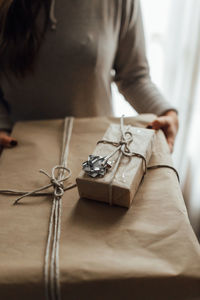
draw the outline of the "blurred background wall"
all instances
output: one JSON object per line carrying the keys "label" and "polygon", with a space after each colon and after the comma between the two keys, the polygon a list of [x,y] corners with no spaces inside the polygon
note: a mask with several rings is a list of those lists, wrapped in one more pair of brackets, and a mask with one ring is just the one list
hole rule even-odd
{"label": "blurred background wall", "polygon": [[[172,103],[179,111],[180,127],[173,155],[174,163],[179,172],[181,180],[181,187],[191,223],[198,237],[200,238],[200,0],[141,0],[146,44],[147,56],[149,61],[152,79],[156,84],[168,101]],[[122,113],[129,116],[137,113],[132,108],[119,93],[115,85],[112,86],[115,115],[120,117]]]}

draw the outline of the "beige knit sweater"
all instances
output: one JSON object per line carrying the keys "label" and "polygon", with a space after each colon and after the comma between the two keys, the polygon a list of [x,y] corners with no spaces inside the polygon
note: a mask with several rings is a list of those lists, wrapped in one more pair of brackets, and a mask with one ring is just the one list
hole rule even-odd
{"label": "beige knit sweater", "polygon": [[[11,75],[8,79],[3,77],[0,84],[4,94],[4,98],[10,108],[10,113],[6,108],[5,103],[1,98],[0,107],[0,128],[10,129],[12,123],[19,120],[62,118],[68,115],[72,115],[76,117],[84,117],[112,115],[111,84],[113,80],[117,83],[120,91],[136,110],[139,113],[154,113],[159,115],[173,107],[165,101],[151,80],[149,74],[149,69],[145,54],[144,36],[140,8],[138,0],[58,0],[55,6],[55,15],[58,21],[56,30],[49,29],[47,33],[37,58],[34,74],[29,75],[23,79],[18,79]],[[110,75],[115,72],[115,76]]]}

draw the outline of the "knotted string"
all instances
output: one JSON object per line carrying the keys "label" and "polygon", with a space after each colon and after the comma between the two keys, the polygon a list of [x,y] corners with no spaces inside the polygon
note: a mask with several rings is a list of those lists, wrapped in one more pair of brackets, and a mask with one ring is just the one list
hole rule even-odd
{"label": "knotted string", "polygon": [[[50,180],[50,184],[44,186],[29,192],[19,192],[11,190],[0,190],[0,193],[11,194],[22,194],[20,197],[15,200],[13,204],[15,205],[22,199],[29,196],[35,196],[48,195],[52,195],[52,194],[56,197],[62,197],[62,196],[66,190],[75,186],[74,184],[64,188],[63,183],[65,181],[71,176],[71,170],[61,165],[57,165],[52,168],[52,172],[51,176],[45,171],[44,170],[40,170],[39,172],[47,176]],[[65,176],[59,180],[57,179],[55,174],[56,170],[61,170],[69,173],[68,174],[67,176]],[[51,188],[49,187],[53,187],[54,191],[50,193],[39,193],[42,191]]]}
{"label": "knotted string", "polygon": [[125,129],[124,124],[124,115],[122,115],[122,116],[120,119],[120,124],[121,136],[120,141],[117,142],[104,139],[101,140],[97,142],[97,144],[102,143],[106,144],[110,144],[118,148],[111,153],[111,154],[107,156],[107,160],[111,158],[115,153],[119,151],[119,157],[121,153],[122,154],[125,156],[130,157],[134,156],[138,157],[142,159],[144,164],[144,173],[146,173],[147,167],[147,165],[145,157],[141,154],[130,150],[130,145],[133,141],[133,135],[131,131],[129,130],[130,126],[127,127],[127,129]]}

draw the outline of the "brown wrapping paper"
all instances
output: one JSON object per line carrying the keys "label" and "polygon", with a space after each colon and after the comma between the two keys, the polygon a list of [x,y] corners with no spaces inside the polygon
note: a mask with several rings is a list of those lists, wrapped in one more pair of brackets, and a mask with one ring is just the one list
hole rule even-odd
{"label": "brown wrapping paper", "polygon": [[[79,198],[77,189],[66,191],[63,198],[62,221],[60,248],[60,280],[62,300],[125,300],[200,300],[200,252],[199,245],[191,228],[176,175],[171,169],[148,170],[129,210],[115,206],[110,207],[106,204]],[[43,274],[44,256],[51,205],[51,196],[24,199],[20,205],[12,206],[15,196],[0,195],[0,300],[44,300],[44,278]],[[50,170],[59,160],[63,121],[48,121],[19,123],[14,127],[13,135],[19,140],[19,146],[13,149],[7,149],[3,152],[0,162],[0,189],[10,189],[31,190],[49,182],[46,177],[38,173],[38,169]],[[69,181],[73,183],[80,171],[81,163],[94,148],[97,140],[101,139],[110,123],[118,123],[120,119],[96,118],[92,119],[75,119],[72,137],[70,145],[69,164],[73,174]],[[162,132],[158,132],[150,164],[171,163],[168,147]],[[150,115],[143,115],[124,121],[137,126],[146,126],[154,117]]]}
{"label": "brown wrapping paper", "polygon": [[[134,196],[145,173],[145,164],[142,158],[134,156],[128,157],[123,154],[116,172],[115,169],[115,164],[120,153],[120,150],[109,160],[114,161],[113,165],[103,177],[92,178],[83,171],[82,170],[77,179],[77,184],[80,197],[114,204],[128,208],[132,203]],[[132,133],[133,139],[129,146],[130,151],[141,154],[145,159],[148,165],[152,152],[153,142],[155,133],[154,130],[150,130],[143,128],[138,128],[130,126],[124,126],[124,130],[130,131]],[[121,138],[121,134],[120,125],[116,124],[111,124],[104,135],[103,140],[119,142]],[[113,152],[116,148],[116,147],[110,144],[99,143],[93,152],[93,155],[102,156],[106,156]]]}

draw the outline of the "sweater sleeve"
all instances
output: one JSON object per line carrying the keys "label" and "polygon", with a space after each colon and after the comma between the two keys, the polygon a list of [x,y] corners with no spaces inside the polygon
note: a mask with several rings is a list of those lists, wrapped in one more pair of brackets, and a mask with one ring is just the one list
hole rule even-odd
{"label": "sweater sleeve", "polygon": [[9,110],[7,102],[5,101],[2,89],[0,87],[0,130],[2,130],[11,131],[12,127],[12,122],[10,120],[9,114]]}
{"label": "sweater sleeve", "polygon": [[116,73],[115,77],[115,81],[120,91],[138,113],[153,113],[157,115],[160,115],[169,110],[177,110],[169,104],[163,97],[157,88],[151,80],[149,73],[149,66],[146,58],[144,36],[140,5],[139,0],[123,0],[121,20],[121,26],[119,38],[119,42],[114,64],[114,68]]}

